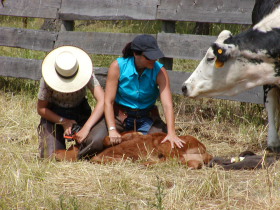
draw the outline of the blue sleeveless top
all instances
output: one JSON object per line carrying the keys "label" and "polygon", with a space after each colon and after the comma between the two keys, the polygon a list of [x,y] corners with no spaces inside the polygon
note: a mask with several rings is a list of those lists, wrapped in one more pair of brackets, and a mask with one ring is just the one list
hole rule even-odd
{"label": "blue sleeveless top", "polygon": [[154,105],[159,95],[159,89],[157,83],[157,76],[163,66],[164,65],[156,61],[153,69],[145,69],[141,76],[140,76],[136,70],[135,61],[134,57],[124,58],[122,57],[117,59],[119,65],[120,71],[120,75],[118,87],[115,100],[117,103],[134,109],[145,109],[150,107]]}

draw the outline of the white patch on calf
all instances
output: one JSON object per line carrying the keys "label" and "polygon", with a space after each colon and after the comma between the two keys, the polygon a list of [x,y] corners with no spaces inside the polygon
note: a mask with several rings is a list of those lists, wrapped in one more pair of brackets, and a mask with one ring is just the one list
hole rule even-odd
{"label": "white patch on calf", "polygon": [[257,24],[253,27],[254,30],[258,30],[263,32],[267,32],[272,30],[274,28],[280,28],[280,6],[278,6],[275,10],[264,18]]}

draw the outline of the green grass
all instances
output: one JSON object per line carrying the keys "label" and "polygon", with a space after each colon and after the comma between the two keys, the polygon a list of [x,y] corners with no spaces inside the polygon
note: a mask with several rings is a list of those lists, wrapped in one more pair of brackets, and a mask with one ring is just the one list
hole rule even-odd
{"label": "green grass", "polygon": [[97,21],[91,20],[93,21],[75,21],[75,31],[96,32],[102,32],[123,33],[140,33],[155,34],[161,31],[161,21],[150,21],[130,20],[126,20],[104,21]]}
{"label": "green grass", "polygon": [[46,52],[30,50],[17,48],[8,47],[0,46],[0,56],[11,57],[15,57],[29,59],[36,59],[40,60],[44,59],[44,58],[47,54]]}
{"label": "green grass", "polygon": [[[38,18],[25,18],[21,17],[7,16],[0,16],[0,26],[3,27],[20,28],[35,29],[39,30],[44,21],[44,19]],[[27,25],[24,24],[25,20],[27,20]]]}

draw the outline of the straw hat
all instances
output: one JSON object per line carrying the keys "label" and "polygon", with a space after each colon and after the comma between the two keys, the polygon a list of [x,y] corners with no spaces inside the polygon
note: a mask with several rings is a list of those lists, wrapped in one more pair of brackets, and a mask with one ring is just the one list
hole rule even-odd
{"label": "straw hat", "polygon": [[70,93],[79,90],[85,86],[89,81],[91,77],[92,73],[92,62],[88,54],[79,48],[71,46],[62,46],[51,51],[45,58],[42,64],[42,75],[44,79],[48,86],[57,91],[65,93]]}

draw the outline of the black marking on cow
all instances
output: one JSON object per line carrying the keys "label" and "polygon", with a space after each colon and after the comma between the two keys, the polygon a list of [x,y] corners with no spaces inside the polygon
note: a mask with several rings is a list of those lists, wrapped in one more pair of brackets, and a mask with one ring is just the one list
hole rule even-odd
{"label": "black marking on cow", "polygon": [[243,66],[248,64],[246,63],[249,63],[249,60],[244,57],[237,57],[236,60],[241,63],[242,63]]}
{"label": "black marking on cow", "polygon": [[217,60],[219,60],[221,62],[225,62],[229,59],[230,55],[228,54],[226,54],[226,50],[220,47],[218,44],[214,43],[212,45],[213,52],[217,58]]}
{"label": "black marking on cow", "polygon": [[257,30],[250,29],[244,32],[232,37],[230,37],[223,42],[226,44],[232,44],[238,46],[240,51],[244,50],[248,50],[253,52],[256,53],[261,50],[262,50],[266,51],[269,56],[276,59],[276,58],[280,57],[280,43],[279,39],[280,35],[280,30],[279,28],[275,28],[270,31],[266,32],[264,32]]}
{"label": "black marking on cow", "polygon": [[259,64],[263,63],[264,61],[260,59],[248,59],[250,63]]}
{"label": "black marking on cow", "polygon": [[237,57],[236,60],[244,67],[249,63],[253,64],[258,65],[262,64],[264,61],[260,59],[249,59],[245,57]]}
{"label": "black marking on cow", "polygon": [[252,21],[253,25],[254,25],[261,21],[265,16],[269,14],[279,5],[280,5],[280,0],[256,0],[255,3],[252,13]]}

